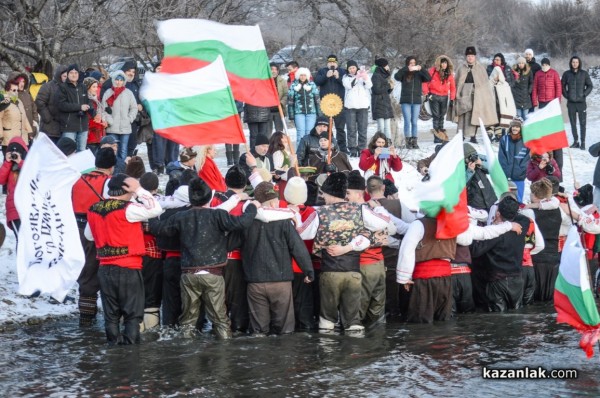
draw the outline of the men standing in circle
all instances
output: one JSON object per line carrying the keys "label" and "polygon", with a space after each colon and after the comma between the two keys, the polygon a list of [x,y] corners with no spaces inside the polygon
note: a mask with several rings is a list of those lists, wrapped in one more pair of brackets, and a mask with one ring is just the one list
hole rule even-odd
{"label": "men standing in circle", "polygon": [[[339,67],[337,56],[332,54],[327,57],[327,67],[321,68],[317,73],[314,79],[315,84],[318,86],[321,98],[328,94],[337,94],[343,102],[345,95],[345,89],[342,82],[343,76],[347,73],[345,69]],[[345,111],[343,111],[334,118],[336,138],[340,151],[348,152],[347,146],[345,126],[346,127]]]}
{"label": "men standing in circle", "polygon": [[[587,71],[583,70],[581,61],[578,56],[573,56],[570,60],[569,65],[570,69],[564,72],[562,78],[562,94],[567,100],[567,106],[570,124],[574,142],[570,148],[576,148],[585,149],[586,128],[586,98],[591,92],[593,88],[593,84]],[[579,118],[581,137],[581,143],[578,139],[577,124],[577,115]]]}
{"label": "men standing in circle", "polygon": [[458,132],[461,132],[465,138],[470,136],[470,142],[475,143],[477,142],[475,137],[480,117],[485,126],[489,126],[498,124],[498,119],[496,111],[495,98],[492,87],[488,79],[486,68],[481,64],[477,62],[475,47],[467,47],[465,54],[467,61],[458,66],[455,77],[456,85],[456,100],[452,112],[452,118],[454,122],[458,124]]}

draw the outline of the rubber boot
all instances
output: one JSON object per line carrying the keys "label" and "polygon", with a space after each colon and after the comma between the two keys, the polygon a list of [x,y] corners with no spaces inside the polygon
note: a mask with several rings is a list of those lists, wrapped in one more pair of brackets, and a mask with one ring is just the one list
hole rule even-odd
{"label": "rubber boot", "polygon": [[80,314],[79,326],[91,326],[96,318],[97,310],[97,296],[80,296],[79,299],[78,306]]}

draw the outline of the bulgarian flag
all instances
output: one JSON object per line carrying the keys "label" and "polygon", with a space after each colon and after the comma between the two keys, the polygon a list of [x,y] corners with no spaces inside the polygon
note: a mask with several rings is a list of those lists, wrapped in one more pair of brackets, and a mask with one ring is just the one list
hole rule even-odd
{"label": "bulgarian flag", "polygon": [[157,29],[158,36],[164,45],[164,57],[161,64],[161,71],[167,73],[184,73],[199,69],[216,60],[218,56],[222,56],[235,99],[252,105],[265,107],[278,106],[279,98],[271,74],[267,54],[259,27],[252,26],[227,25],[207,20],[197,19],[172,19],[159,22]]}
{"label": "bulgarian flag", "polygon": [[571,226],[562,253],[558,276],[556,281],[554,295],[554,304],[558,315],[557,323],[568,323],[583,334],[579,346],[585,351],[588,358],[593,357],[593,346],[598,340],[600,329],[600,319],[591,288],[585,253],[580,240],[576,226]]}
{"label": "bulgarian flag", "polygon": [[568,143],[559,99],[554,99],[545,107],[529,115],[522,127],[522,135],[525,146],[531,150],[534,154],[542,154],[557,149],[567,147]]}
{"label": "bulgarian flag", "polygon": [[203,68],[191,72],[176,74],[147,72],[143,80],[143,84],[140,90],[140,96],[145,108],[150,114],[154,130],[162,136],[187,147],[198,145],[225,143],[236,144],[245,142],[245,137],[229,83],[221,57],[217,57],[215,61]]}
{"label": "bulgarian flag", "polygon": [[502,168],[492,147],[491,142],[487,134],[485,133],[486,129],[481,118],[479,118],[480,124],[485,152],[487,160],[487,168],[491,179],[492,185],[497,196],[500,197],[503,193],[508,192],[508,180]]}
{"label": "bulgarian flag", "polygon": [[437,224],[436,239],[447,239],[454,238],[468,228],[468,216],[466,186],[466,177],[462,136],[458,134],[440,150],[430,165],[429,170],[429,179],[418,184],[415,189],[415,196],[419,201],[419,209],[427,216],[437,218]]}

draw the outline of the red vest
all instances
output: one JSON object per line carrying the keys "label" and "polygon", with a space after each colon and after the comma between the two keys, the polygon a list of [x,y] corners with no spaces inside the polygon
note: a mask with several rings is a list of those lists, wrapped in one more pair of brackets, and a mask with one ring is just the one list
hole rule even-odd
{"label": "red vest", "polygon": [[85,216],[92,205],[102,200],[102,196],[105,184],[110,177],[110,176],[99,171],[94,171],[82,175],[75,183],[72,190],[72,199],[74,212],[75,214]]}
{"label": "red vest", "polygon": [[142,269],[142,257],[145,253],[145,245],[141,222],[130,223],[126,218],[126,209],[132,203],[126,201],[114,199],[110,199],[96,202],[90,209],[87,214],[88,222],[94,238],[97,251],[97,257],[101,265],[114,265],[126,268],[135,269]]}

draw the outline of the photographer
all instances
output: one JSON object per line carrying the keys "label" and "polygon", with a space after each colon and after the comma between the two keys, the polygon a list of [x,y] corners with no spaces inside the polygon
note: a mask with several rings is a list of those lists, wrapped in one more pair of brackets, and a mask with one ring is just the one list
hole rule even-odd
{"label": "photographer", "polygon": [[402,162],[393,146],[388,147],[388,141],[385,135],[381,132],[376,132],[371,139],[369,143],[368,148],[363,150],[360,155],[359,168],[365,172],[365,178],[367,179],[372,175],[377,175],[383,179],[387,179],[394,182],[392,171],[399,172],[402,168]]}
{"label": "photographer", "polygon": [[67,69],[67,80],[60,85],[58,93],[58,102],[60,130],[63,136],[73,139],[77,144],[77,152],[86,150],[89,123],[89,117],[93,118],[95,114],[92,103],[87,95],[87,89],[79,81],[79,70],[77,64],[72,64]]}
{"label": "photographer", "polygon": [[560,169],[556,161],[553,159],[552,152],[541,154],[531,154],[531,159],[527,167],[527,179],[533,183],[545,177],[551,176],[555,176],[560,180],[562,176]]}
{"label": "photographer", "polygon": [[482,168],[482,162],[477,152],[472,145],[465,143],[463,145],[465,158],[466,172],[467,204],[473,208],[488,211],[497,200],[497,197],[487,176],[487,171]]}
{"label": "photographer", "polygon": [[3,164],[0,168],[0,185],[7,185],[6,210],[6,222],[8,226],[14,233],[17,238],[20,225],[20,219],[15,205],[14,194],[19,174],[23,164],[28,148],[24,140],[19,136],[12,138],[8,145]]}

